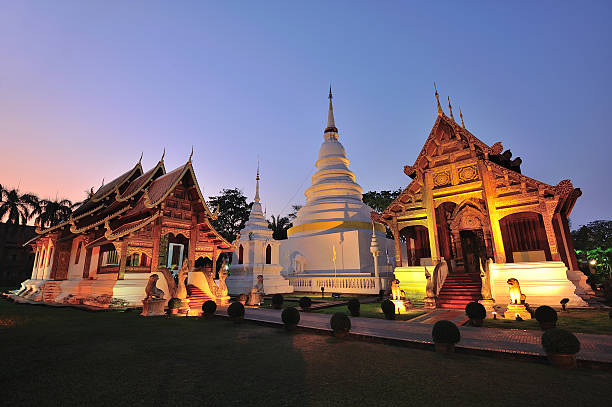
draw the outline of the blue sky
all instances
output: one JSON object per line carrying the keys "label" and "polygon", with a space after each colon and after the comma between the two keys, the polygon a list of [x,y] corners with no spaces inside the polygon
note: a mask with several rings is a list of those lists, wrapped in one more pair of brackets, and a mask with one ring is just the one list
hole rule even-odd
{"label": "blue sky", "polygon": [[328,85],[333,84],[336,122],[354,172],[364,191],[403,188],[410,180],[401,172],[404,165],[413,163],[434,122],[436,113],[432,87],[435,80],[442,98],[451,97],[454,106],[462,108],[468,130],[489,144],[499,141],[523,159],[523,174],[553,184],[567,178],[584,191],[572,214],[573,227],[595,219],[610,219],[610,148],[612,144],[606,119],[612,110],[609,72],[612,59],[612,2],[316,2],[88,1],[0,1],[0,127],[1,143],[0,183],[45,195],[81,200],[83,191],[117,175],[134,164],[144,150],[144,167],[155,165],[165,146],[167,170],[183,164],[194,145],[194,166],[205,195],[214,195],[223,187],[239,187],[252,199],[257,159],[261,159],[262,201],[269,214],[288,213],[291,204],[302,203],[325,127]]}

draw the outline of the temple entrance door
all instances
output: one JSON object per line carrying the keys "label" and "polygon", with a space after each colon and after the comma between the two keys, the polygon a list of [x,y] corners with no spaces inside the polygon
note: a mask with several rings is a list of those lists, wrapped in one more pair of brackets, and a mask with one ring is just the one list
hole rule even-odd
{"label": "temple entrance door", "polygon": [[475,230],[462,230],[460,233],[464,264],[464,269],[466,273],[479,275],[480,271],[479,259],[481,251],[484,246],[484,242]]}

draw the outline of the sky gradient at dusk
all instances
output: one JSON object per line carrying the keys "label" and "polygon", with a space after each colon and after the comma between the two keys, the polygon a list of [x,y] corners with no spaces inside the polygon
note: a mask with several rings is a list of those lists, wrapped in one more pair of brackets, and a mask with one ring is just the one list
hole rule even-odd
{"label": "sky gradient at dusk", "polygon": [[449,95],[455,108],[462,107],[467,129],[489,145],[499,141],[523,160],[523,174],[554,185],[567,177],[583,191],[571,216],[573,227],[598,219],[610,219],[612,137],[606,123],[612,109],[612,88],[609,75],[612,62],[612,2],[514,2],[510,3],[440,2],[420,5],[410,2],[212,2],[0,1],[0,184],[47,197],[82,200],[84,191],[133,167],[142,151],[145,170],[156,164],[165,148],[167,171],[184,163],[194,145],[193,164],[205,196],[216,195],[221,188],[239,187],[252,200],[257,159],[261,159],[261,197],[268,214],[287,214],[291,204],[304,203],[303,190],[309,185],[327,116],[327,90],[332,82],[336,123],[358,182],[365,191],[403,188],[411,180],[402,173],[403,166],[414,162],[436,118],[433,82],[437,83],[442,101]]}

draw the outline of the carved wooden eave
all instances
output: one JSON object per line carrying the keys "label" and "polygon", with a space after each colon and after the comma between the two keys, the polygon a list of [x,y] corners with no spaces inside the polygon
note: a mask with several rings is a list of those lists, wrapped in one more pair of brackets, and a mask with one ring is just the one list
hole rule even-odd
{"label": "carved wooden eave", "polygon": [[122,214],[131,208],[129,206],[125,206],[119,210],[95,222],[80,228],[78,228],[73,224],[70,229],[71,232],[77,234],[82,233],[93,228],[104,224],[114,218]]}
{"label": "carved wooden eave", "polygon": [[467,130],[463,128],[443,113],[441,113],[437,118],[431,131],[413,165],[411,166],[406,166],[404,170],[407,175],[411,176],[412,169],[424,169],[426,166],[423,161],[429,161],[431,156],[437,149],[440,144],[441,144],[437,137],[439,126],[444,123],[452,128],[454,137],[464,142],[468,146],[473,150],[476,146],[485,154],[496,154],[502,143],[497,143],[490,147]]}
{"label": "carved wooden eave", "polygon": [[[235,251],[236,247],[237,240],[233,243],[228,242],[227,240],[220,235],[212,225],[209,218],[206,218],[202,224],[206,225],[210,231],[205,233],[212,233],[220,243],[215,243],[216,246],[221,250],[225,252]],[[219,247],[226,244],[227,248]]]}
{"label": "carved wooden eave", "polygon": [[157,219],[161,214],[160,212],[157,212],[151,216],[140,221],[133,222],[129,224],[122,225],[113,230],[111,230],[110,226],[105,223],[106,231],[104,235],[108,241],[112,241],[120,238],[135,232],[151,223]]}
{"label": "carved wooden eave", "polygon": [[534,179],[519,173],[515,171],[510,170],[498,164],[492,162],[488,160],[485,160],[484,163],[493,173],[497,175],[501,175],[508,178],[520,183],[524,183],[532,187],[540,190],[541,189],[552,194],[557,194],[556,187]]}

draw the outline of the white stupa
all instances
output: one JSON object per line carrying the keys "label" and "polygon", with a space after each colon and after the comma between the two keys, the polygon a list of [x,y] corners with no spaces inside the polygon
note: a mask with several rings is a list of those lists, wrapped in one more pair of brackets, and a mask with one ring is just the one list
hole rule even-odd
{"label": "white stupa", "polygon": [[[288,231],[288,239],[281,241],[280,260],[284,270],[288,275],[299,274],[323,275],[328,276],[358,273],[374,274],[374,260],[370,250],[372,234],[371,208],[362,202],[362,187],[355,182],[355,175],[349,168],[349,162],[344,148],[340,141],[333,114],[332,95],[330,87],[329,100],[328,122],[324,132],[324,141],[321,145],[316,163],[317,171],[312,177],[312,185],[305,190],[306,203],[299,211],[292,227]],[[389,256],[393,256],[393,242],[385,238],[385,231],[382,225],[376,224],[376,232],[383,251],[389,251]],[[384,265],[388,257],[380,256],[378,260],[380,265]]]}
{"label": "white stupa", "polygon": [[230,274],[226,281],[230,295],[238,295],[242,293],[248,294],[257,283],[257,275],[263,276],[263,290],[265,294],[286,293],[294,292],[288,280],[281,276],[282,267],[279,263],[279,241],[273,239],[273,231],[269,228],[263,213],[259,193],[259,167],[258,165],[256,180],[256,191],[254,200],[248,220],[239,235],[236,249],[232,257],[233,261],[229,269]]}

